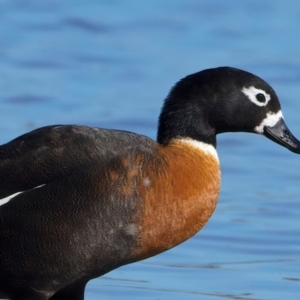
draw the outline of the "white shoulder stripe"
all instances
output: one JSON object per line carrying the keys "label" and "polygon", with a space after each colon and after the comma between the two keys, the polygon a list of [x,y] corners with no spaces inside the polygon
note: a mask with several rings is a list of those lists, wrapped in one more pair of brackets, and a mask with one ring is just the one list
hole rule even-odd
{"label": "white shoulder stripe", "polygon": [[[0,206],[1,206],[7,203],[15,197],[20,194],[26,192],[24,191],[19,191],[21,192],[17,192],[11,195],[4,198],[0,199]],[[38,186],[32,189],[34,189],[39,188],[45,185],[45,184]]]}

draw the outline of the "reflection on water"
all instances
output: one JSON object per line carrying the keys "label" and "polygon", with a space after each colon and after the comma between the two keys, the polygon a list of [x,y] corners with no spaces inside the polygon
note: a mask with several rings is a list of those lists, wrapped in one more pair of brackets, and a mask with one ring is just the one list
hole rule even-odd
{"label": "reflection on water", "polygon": [[[1,28],[0,33],[0,141],[5,142],[26,131],[45,125],[61,123],[73,123],[129,130],[155,137],[157,117],[164,98],[173,84],[183,76],[201,69],[223,65],[231,65],[256,73],[271,83],[278,93],[287,124],[296,136],[300,136],[299,105],[300,56],[299,52],[300,4],[294,1],[211,1],[207,0],[147,1],[91,1],[25,0],[13,1],[1,0],[0,5]],[[91,282],[87,288],[87,299],[242,299],[269,300],[298,299],[300,288],[299,264],[300,260],[300,244],[299,157],[261,137],[249,134],[227,134],[217,138],[223,176],[222,188],[218,207],[207,226],[193,238],[170,251],[142,262],[123,267]]]}

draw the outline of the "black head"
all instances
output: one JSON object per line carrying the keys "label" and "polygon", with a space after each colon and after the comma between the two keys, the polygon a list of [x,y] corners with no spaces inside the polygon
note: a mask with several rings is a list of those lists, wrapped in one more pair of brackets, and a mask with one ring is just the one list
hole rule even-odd
{"label": "black head", "polygon": [[188,76],[179,81],[172,89],[170,93],[166,99],[160,115],[158,133],[157,139],[159,143],[165,144],[175,138],[190,138],[214,145],[216,145],[216,134],[226,132],[236,132],[241,131],[262,134],[295,152],[300,153],[300,144],[290,132],[283,121],[280,104],[277,95],[270,85],[260,78],[250,73],[237,69],[229,67],[219,67],[221,68],[209,69]]}

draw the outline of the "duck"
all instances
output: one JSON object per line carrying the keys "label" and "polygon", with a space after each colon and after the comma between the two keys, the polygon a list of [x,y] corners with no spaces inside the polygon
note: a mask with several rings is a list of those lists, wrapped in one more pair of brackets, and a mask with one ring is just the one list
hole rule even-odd
{"label": "duck", "polygon": [[132,132],[73,125],[56,125],[39,128],[16,138],[0,147],[0,297],[16,300],[83,300],[85,288],[88,281],[105,274],[121,266],[145,259],[171,249],[199,232],[213,213],[218,201],[221,177],[216,138],[217,134],[229,132],[246,132],[260,134],[295,153],[300,154],[300,144],[285,124],[279,100],[273,88],[265,81],[252,73],[231,67],[218,67],[201,71],[187,76],[174,85],[165,100],[158,121],[157,140]]}

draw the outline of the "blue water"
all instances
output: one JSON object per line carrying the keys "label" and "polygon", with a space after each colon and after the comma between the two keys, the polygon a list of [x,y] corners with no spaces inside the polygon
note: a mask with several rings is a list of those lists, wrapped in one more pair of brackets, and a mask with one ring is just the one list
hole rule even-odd
{"label": "blue water", "polygon": [[[153,0],[149,1],[119,0],[70,1],[50,0],[0,0],[0,142],[4,143],[25,132],[43,125],[69,123],[130,130],[155,138],[157,118],[164,98],[173,84],[186,75],[206,68],[227,65],[244,69],[259,75],[272,85],[280,98],[286,122],[294,134],[300,138],[300,2],[291,0],[227,0]],[[86,291],[86,299],[155,299],[202,300],[232,299],[265,300],[300,299],[300,157],[262,137],[249,134],[236,133],[218,136],[218,148],[222,170],[222,187],[218,207],[206,227],[193,238],[168,252],[144,261],[123,267],[90,282]]]}

